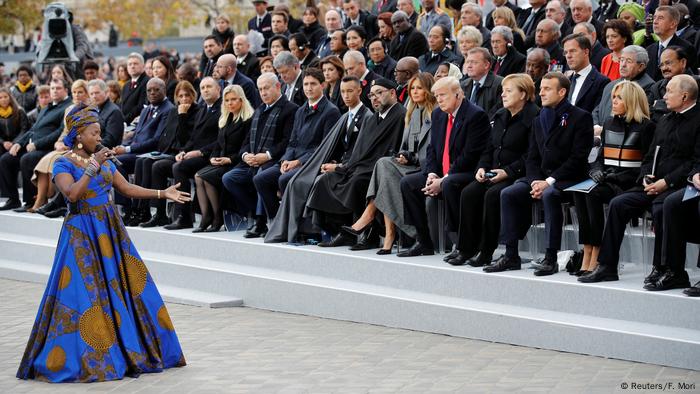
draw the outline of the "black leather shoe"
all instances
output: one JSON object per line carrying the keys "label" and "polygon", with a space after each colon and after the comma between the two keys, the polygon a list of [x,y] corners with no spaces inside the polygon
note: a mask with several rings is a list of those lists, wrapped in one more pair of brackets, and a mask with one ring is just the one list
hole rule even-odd
{"label": "black leather shoe", "polygon": [[520,257],[511,258],[503,255],[497,260],[492,264],[484,267],[483,271],[488,273],[501,272],[509,270],[521,270],[521,261]]}
{"label": "black leather shoe", "polygon": [[169,230],[176,230],[192,228],[193,226],[192,222],[186,219],[182,216],[179,216],[176,221],[170,224],[164,226],[164,229]]}
{"label": "black leather shoe", "polygon": [[350,246],[354,244],[354,237],[351,236],[341,231],[333,237],[330,241],[325,242],[321,242],[317,245],[320,247],[331,247]]}
{"label": "black leather shoe", "polygon": [[379,247],[379,237],[376,228],[373,225],[365,229],[365,230],[360,237],[357,243],[350,247],[350,251],[358,251],[365,250],[374,249]]}
{"label": "black leather shoe", "polygon": [[552,259],[552,258],[545,257],[542,261],[541,268],[535,270],[534,275],[537,276],[546,276],[554,274],[559,271],[559,267],[556,258]]}
{"label": "black leather shoe", "polygon": [[255,225],[248,229],[244,235],[244,238],[248,238],[249,239],[263,237],[267,233],[268,229],[265,223],[256,223]]}
{"label": "black leather shoe", "polygon": [[602,265],[598,265],[593,271],[588,274],[580,276],[578,279],[579,282],[586,283],[596,283],[604,281],[618,281],[619,278],[616,267],[609,267]]}
{"label": "black leather shoe", "polygon": [[219,232],[223,226],[223,223],[214,223],[204,231],[205,232],[210,233],[215,232]]}
{"label": "black leather shoe", "polygon": [[67,213],[67,208],[63,207],[62,207],[46,213],[44,216],[48,218],[56,218],[65,216]]}
{"label": "black leather shoe", "polygon": [[455,266],[459,266],[463,265],[469,260],[471,256],[461,253],[458,252],[455,257],[448,259],[446,262],[451,265]]}
{"label": "black leather shoe", "polygon": [[569,273],[575,276],[579,277],[590,274],[590,273],[594,271],[584,270],[578,270],[578,271],[571,273]]}
{"label": "black leather shoe", "polygon": [[127,223],[125,223],[127,226],[136,227],[140,225],[140,223],[144,223],[150,221],[152,217],[150,211],[150,209],[146,209],[142,210],[136,211],[131,220]]}
{"label": "black leather shoe", "polygon": [[456,247],[452,252],[442,258],[444,262],[449,262],[449,260],[453,259],[459,256],[460,254],[460,252]]}
{"label": "black leather shoe", "polygon": [[13,212],[20,213],[25,213],[29,210],[28,209],[32,207],[33,206],[29,204],[25,204],[17,208],[13,209]]}
{"label": "black leather shoe", "polygon": [[18,208],[22,206],[21,202],[19,200],[9,199],[1,206],[0,207],[0,211],[9,210]]}
{"label": "black leather shoe", "polygon": [[540,258],[542,259],[534,260],[534,258],[529,267],[531,269],[538,270],[542,268],[543,266],[542,264],[544,260],[544,258]]}
{"label": "black leather shoe", "polygon": [[467,262],[468,265],[474,267],[482,267],[490,265],[492,261],[493,255],[490,253],[488,253],[481,252],[475,257],[470,258]]}
{"label": "black leather shoe", "polygon": [[412,247],[405,251],[398,253],[396,257],[412,257],[424,255],[434,255],[434,249],[431,245],[430,247],[426,246],[420,242],[416,242]]}
{"label": "black leather shoe", "polygon": [[644,279],[644,285],[657,282],[664,274],[666,270],[653,266],[651,273]]}
{"label": "black leather shoe", "polygon": [[683,291],[684,294],[690,297],[700,297],[700,281],[696,283],[693,286],[688,288]]}
{"label": "black leather shoe", "polygon": [[672,271],[668,271],[655,282],[644,285],[644,289],[651,291],[662,291],[681,288],[689,288],[690,286],[689,278],[687,272],[685,270],[678,272]]}
{"label": "black leather shoe", "polygon": [[143,222],[139,224],[139,227],[146,228],[158,227],[168,225],[170,222],[167,216],[163,215],[156,214],[155,216],[151,217],[151,219],[147,221]]}
{"label": "black leather shoe", "polygon": [[56,199],[53,199],[48,202],[37,209],[36,213],[43,215],[44,215],[49,212],[55,210],[59,208],[59,204],[54,200]]}

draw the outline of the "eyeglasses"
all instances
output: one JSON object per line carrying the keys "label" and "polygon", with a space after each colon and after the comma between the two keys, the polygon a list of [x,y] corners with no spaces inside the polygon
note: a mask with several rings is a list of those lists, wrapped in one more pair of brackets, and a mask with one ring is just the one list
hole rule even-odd
{"label": "eyeglasses", "polygon": [[389,91],[388,89],[387,89],[379,91],[371,92],[368,96],[370,99],[379,98],[385,93]]}

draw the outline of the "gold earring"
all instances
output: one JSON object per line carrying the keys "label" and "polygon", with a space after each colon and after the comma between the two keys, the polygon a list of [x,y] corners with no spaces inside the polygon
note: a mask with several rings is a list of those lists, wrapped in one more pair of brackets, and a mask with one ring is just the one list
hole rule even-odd
{"label": "gold earring", "polygon": [[78,143],[77,146],[78,149],[83,149],[83,145],[82,143]]}

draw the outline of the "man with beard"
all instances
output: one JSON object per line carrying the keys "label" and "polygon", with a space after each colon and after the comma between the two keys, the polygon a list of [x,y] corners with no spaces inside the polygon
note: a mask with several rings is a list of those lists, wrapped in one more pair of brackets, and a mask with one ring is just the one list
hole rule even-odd
{"label": "man with beard", "polygon": [[362,90],[361,83],[357,77],[347,76],[341,81],[340,94],[348,110],[335,124],[314,153],[294,177],[289,181],[276,217],[273,221],[265,238],[265,242],[295,242],[302,241],[311,234],[316,234],[320,231],[312,228],[311,222],[305,214],[305,206],[315,180],[319,174],[334,171],[347,165],[354,148],[358,135],[365,120],[372,118],[372,112],[362,104],[360,98]]}
{"label": "man with beard", "polygon": [[373,80],[370,96],[375,113],[371,118],[367,118],[361,126],[362,132],[358,137],[351,155],[347,162],[322,175],[313,187],[307,206],[314,211],[316,224],[334,237],[329,241],[320,243],[319,246],[328,247],[351,245],[356,240],[340,231],[341,225],[348,225],[364,211],[366,204],[365,198],[375,163],[379,158],[398,150],[403,133],[405,109],[396,99],[396,84],[392,81],[382,78]]}

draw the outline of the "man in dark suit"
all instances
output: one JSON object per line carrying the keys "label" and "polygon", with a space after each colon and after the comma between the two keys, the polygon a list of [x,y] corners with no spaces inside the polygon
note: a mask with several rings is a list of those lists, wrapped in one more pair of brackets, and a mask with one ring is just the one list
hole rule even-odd
{"label": "man in dark suit", "polygon": [[426,163],[421,164],[421,172],[408,175],[401,179],[400,185],[404,202],[405,222],[415,226],[417,230],[416,243],[409,249],[398,254],[399,258],[434,254],[434,246],[429,234],[425,203],[427,197],[436,197],[442,193],[444,199],[456,200],[456,207],[459,207],[459,193],[448,193],[448,189],[457,189],[459,185],[463,186],[473,179],[473,174],[481,154],[487,143],[490,133],[489,119],[483,110],[466,100],[458,80],[453,77],[445,77],[436,82],[432,89],[439,106],[432,113],[432,125],[430,141],[426,154]]}
{"label": "man in dark suit", "polygon": [[439,65],[445,62],[451,62],[456,61],[456,54],[447,47],[447,45],[450,41],[450,37],[451,33],[448,27],[439,24],[431,28],[428,37],[428,41],[429,51],[427,52],[419,58],[419,66],[421,71],[434,75]]}
{"label": "man in dark suit", "polygon": [[219,92],[222,93],[224,88],[229,85],[240,85],[244,91],[247,98],[253,108],[257,108],[261,102],[259,94],[253,81],[242,73],[237,70],[237,64],[236,57],[232,54],[225,54],[220,56],[217,62],[216,68],[219,79],[219,83],[220,87]]}
{"label": "man in dark suit", "polygon": [[374,1],[370,9],[370,13],[375,16],[377,16],[382,13],[387,12],[393,12],[397,10],[397,0],[378,0]]}
{"label": "man in dark suit", "polygon": [[597,70],[601,70],[602,59],[611,52],[608,48],[604,47],[597,38],[597,33],[594,25],[588,22],[582,22],[573,27],[573,34],[584,34],[588,38],[592,45],[589,58],[590,58],[590,62]]}
{"label": "man in dark suit", "polygon": [[391,80],[395,77],[394,72],[397,65],[397,62],[387,54],[387,43],[379,37],[374,37],[369,41],[368,48],[368,52],[370,59],[368,62],[368,68],[376,74],[380,76]]}
{"label": "man in dark suit", "polygon": [[492,59],[487,49],[480,47],[470,49],[467,58],[467,75],[470,77],[462,82],[462,86],[467,100],[483,109],[491,119],[497,110],[502,107],[501,93],[502,89],[501,82],[504,77],[497,76],[490,71],[491,67]]}
{"label": "man in dark suit", "polygon": [[298,108],[296,112],[288,145],[284,154],[278,163],[259,172],[252,178],[257,191],[263,202],[267,216],[270,221],[275,218],[280,205],[278,195],[284,194],[287,184],[309,159],[315,150],[340,116],[338,108],[329,101],[323,94],[323,84],[325,80],[322,71],[316,68],[309,68],[302,74],[304,91],[308,101]]}
{"label": "man in dark suit", "polygon": [[112,148],[120,144],[122,140],[124,132],[124,118],[119,107],[110,100],[108,96],[108,88],[104,81],[97,79],[88,82],[88,92],[93,103],[97,108],[100,120],[102,144],[108,148]]}
{"label": "man in dark suit", "polygon": [[614,0],[603,0],[599,2],[599,7],[594,11],[593,17],[600,23],[604,25],[607,21],[617,18],[617,13],[619,9],[619,4]]}
{"label": "man in dark suit", "polygon": [[663,290],[690,287],[689,279],[684,267],[684,262],[673,261],[671,266],[664,265],[661,258],[664,238],[669,235],[664,232],[664,200],[677,190],[685,188],[687,178],[700,151],[700,108],[697,104],[698,85],[690,75],[679,75],[672,78],[667,87],[665,98],[667,106],[672,112],[662,117],[657,126],[652,143],[643,160],[637,186],[611,200],[598,260],[599,264],[593,272],[578,279],[580,282],[589,283],[618,280],[619,250],[622,243],[627,222],[645,211],[651,210],[655,234],[654,243],[653,270],[644,280],[646,290]]}
{"label": "man in dark suit", "polygon": [[587,158],[592,146],[593,138],[593,125],[590,113],[571,105],[566,98],[571,83],[562,73],[551,72],[542,77],[540,93],[543,108],[538,116],[533,122],[528,156],[526,160],[526,176],[503,190],[501,194],[501,241],[506,247],[506,253],[491,266],[485,268],[485,272],[494,272],[520,269],[521,262],[518,251],[518,241],[523,238],[529,228],[531,219],[531,205],[533,200],[541,200],[544,207],[545,228],[547,235],[545,256],[539,268],[534,271],[536,276],[550,275],[558,272],[557,253],[561,246],[563,215],[561,206],[564,189],[581,181],[587,177],[588,169]]}
{"label": "man in dark suit", "polygon": [[132,79],[123,86],[121,96],[121,110],[124,116],[124,119],[127,124],[131,124],[134,120],[141,112],[146,102],[146,86],[149,78],[144,71],[144,62],[143,57],[139,53],[133,52],[127,57],[127,71]]}
{"label": "man in dark suit", "polygon": [[567,36],[572,33],[574,33],[573,28],[580,23],[587,22],[591,24],[595,27],[597,38],[602,44],[605,44],[605,38],[603,30],[603,24],[593,17],[593,13],[591,0],[572,0],[569,5],[571,10],[573,25],[571,26],[572,30],[568,31],[562,32],[563,36]]}
{"label": "man in dark suit", "polygon": [[[493,0],[494,9],[502,6],[511,9],[515,16],[517,21],[519,13],[520,13],[521,9],[507,0]],[[492,15],[493,11],[492,9],[487,15],[485,19],[485,23],[484,24],[487,29],[492,30],[495,26]]]}
{"label": "man in dark suit", "polygon": [[573,34],[566,37],[563,42],[568,68],[573,71],[571,78],[571,87],[569,90],[568,101],[579,108],[591,113],[600,102],[602,93],[605,87],[611,80],[598,72],[590,63],[589,55],[591,48],[591,44],[588,38],[582,34]]}
{"label": "man in dark suit", "polygon": [[290,126],[294,121],[294,117],[298,106],[287,99],[281,92],[281,85],[276,75],[272,73],[264,73],[257,79],[257,85],[263,104],[256,109],[252,118],[250,131],[242,144],[241,153],[242,162],[237,165],[230,171],[223,176],[222,181],[225,188],[232,197],[233,210],[243,217],[253,214],[256,218],[256,223],[247,230],[246,237],[259,237],[267,232],[266,218],[262,204],[258,205],[258,200],[253,178],[259,170],[268,168],[278,162],[286,150],[289,139]]}
{"label": "man in dark suit", "polygon": [[420,15],[416,11],[414,3],[410,0],[397,0],[397,10],[404,12],[407,16],[409,22],[413,27],[417,27],[418,16]]}
{"label": "man in dark suit", "polygon": [[536,47],[546,50],[549,54],[550,59],[549,68],[550,71],[563,71],[566,64],[562,48],[559,41],[561,34],[559,27],[553,20],[545,19],[538,24],[534,40]]}
{"label": "man in dark suit", "polygon": [[526,36],[526,46],[530,46],[529,43],[534,42],[535,34],[540,22],[545,19],[546,13],[545,6],[548,0],[528,0],[531,7],[529,10],[523,10],[517,15],[518,21],[517,19],[518,26],[522,29]]}
{"label": "man in dark suit", "polygon": [[247,36],[248,35],[240,34],[233,39],[233,47],[237,62],[237,70],[239,71],[252,80],[253,84],[261,73],[260,68],[259,59],[250,50],[250,45]]}
{"label": "man in dark suit", "polygon": [[404,105],[409,97],[408,87],[407,86],[409,81],[419,73],[419,61],[414,57],[407,56],[398,60],[396,67],[394,71],[394,76],[393,80],[397,83],[397,99]]}
{"label": "man in dark suit", "polygon": [[475,27],[482,35],[482,46],[486,48],[490,48],[491,31],[484,26],[483,22],[483,10],[481,6],[475,3],[465,2],[461,7],[460,16],[460,20],[462,27],[469,26]]}
{"label": "man in dark suit", "polygon": [[306,36],[302,33],[294,33],[289,38],[289,45],[291,53],[300,61],[300,69],[303,71],[310,67],[318,67],[319,58],[312,49]]}
{"label": "man in dark suit", "polygon": [[410,24],[408,17],[403,11],[397,11],[393,14],[391,19],[396,35],[389,44],[389,54],[392,58],[401,60],[403,57],[410,56],[419,58],[428,51],[428,44],[425,36],[417,30],[414,26]]}
{"label": "man in dark suit", "polygon": [[303,105],[306,101],[303,91],[303,80],[299,60],[289,52],[284,51],[278,54],[273,61],[273,66],[281,78],[283,83],[282,90],[282,94],[291,102],[299,106]]}
{"label": "man in dark suit", "polygon": [[656,9],[654,16],[654,33],[659,37],[659,41],[652,44],[647,47],[647,51],[650,59],[647,71],[652,78],[657,81],[662,79],[659,60],[663,50],[671,46],[680,46],[688,53],[688,66],[693,74],[695,74],[697,65],[697,53],[692,45],[676,35],[677,28],[680,18],[680,13],[674,7],[666,6],[661,6]]}
{"label": "man in dark suit", "polygon": [[368,108],[372,108],[371,104],[371,100],[369,96],[372,85],[372,81],[379,78],[376,74],[368,69],[365,62],[364,57],[360,51],[349,51],[343,56],[343,61],[347,75],[355,76],[360,80],[362,87],[361,101]]}
{"label": "man in dark suit", "polygon": [[492,52],[495,58],[491,67],[491,70],[495,75],[504,77],[510,74],[525,72],[526,57],[517,51],[513,45],[513,34],[511,29],[506,26],[495,26],[492,32],[491,39],[491,46]]}
{"label": "man in dark suit", "polygon": [[687,68],[688,54],[682,47],[672,46],[665,49],[661,55],[660,61],[661,65],[660,69],[663,77],[663,79],[655,82],[649,89],[648,97],[649,101],[652,121],[658,122],[662,116],[670,112],[666,105],[665,100],[666,87],[670,80],[677,75],[688,74]]}
{"label": "man in dark suit", "polygon": [[263,47],[266,48],[268,40],[273,35],[271,25],[271,14],[267,10],[268,1],[264,0],[253,0],[252,3],[254,4],[256,15],[248,21],[248,30],[250,31],[254,30],[262,34],[264,38]]}
{"label": "man in dark suit", "polygon": [[222,44],[215,35],[209,35],[203,39],[203,54],[201,57],[199,68],[199,77],[202,78],[213,75],[218,58],[224,53]]}
{"label": "man in dark suit", "polygon": [[342,6],[344,12],[347,17],[344,24],[344,28],[346,29],[351,26],[355,25],[363,27],[367,33],[367,37],[374,37],[378,31],[376,16],[366,11],[361,9],[357,0],[343,0]]}
{"label": "man in dark suit", "polygon": [[[33,206],[33,202],[37,189],[31,181],[35,167],[42,157],[54,149],[54,145],[63,130],[63,121],[65,109],[71,104],[68,95],[70,86],[66,80],[51,80],[50,89],[51,103],[40,111],[37,120],[30,129],[16,137],[11,148],[0,156],[0,194],[9,198],[0,209],[5,210],[20,208],[22,212]],[[17,181],[19,171],[22,175],[23,207],[20,201]]]}
{"label": "man in dark suit", "polygon": [[324,19],[325,23],[325,27],[327,30],[327,34],[320,38],[318,46],[314,49],[320,59],[322,59],[332,54],[331,48],[331,37],[336,30],[342,30],[343,26],[342,17],[339,11],[335,9],[329,9],[326,13]]}
{"label": "man in dark suit", "polygon": [[[159,139],[165,127],[168,113],[176,107],[167,99],[165,82],[157,78],[153,78],[148,81],[146,90],[149,104],[143,108],[139,116],[139,120],[134,131],[124,133],[123,143],[114,148],[115,153],[122,164],[118,169],[125,178],[134,172],[136,160],[140,154],[151,152],[157,147]],[[124,207],[124,222],[129,224],[133,219],[131,208],[131,201],[117,193],[114,202]]]}
{"label": "man in dark suit", "polygon": [[273,35],[281,35],[287,37],[291,36],[291,32],[289,28],[289,14],[285,12],[276,10],[272,12],[271,21],[272,19],[272,31]]}

